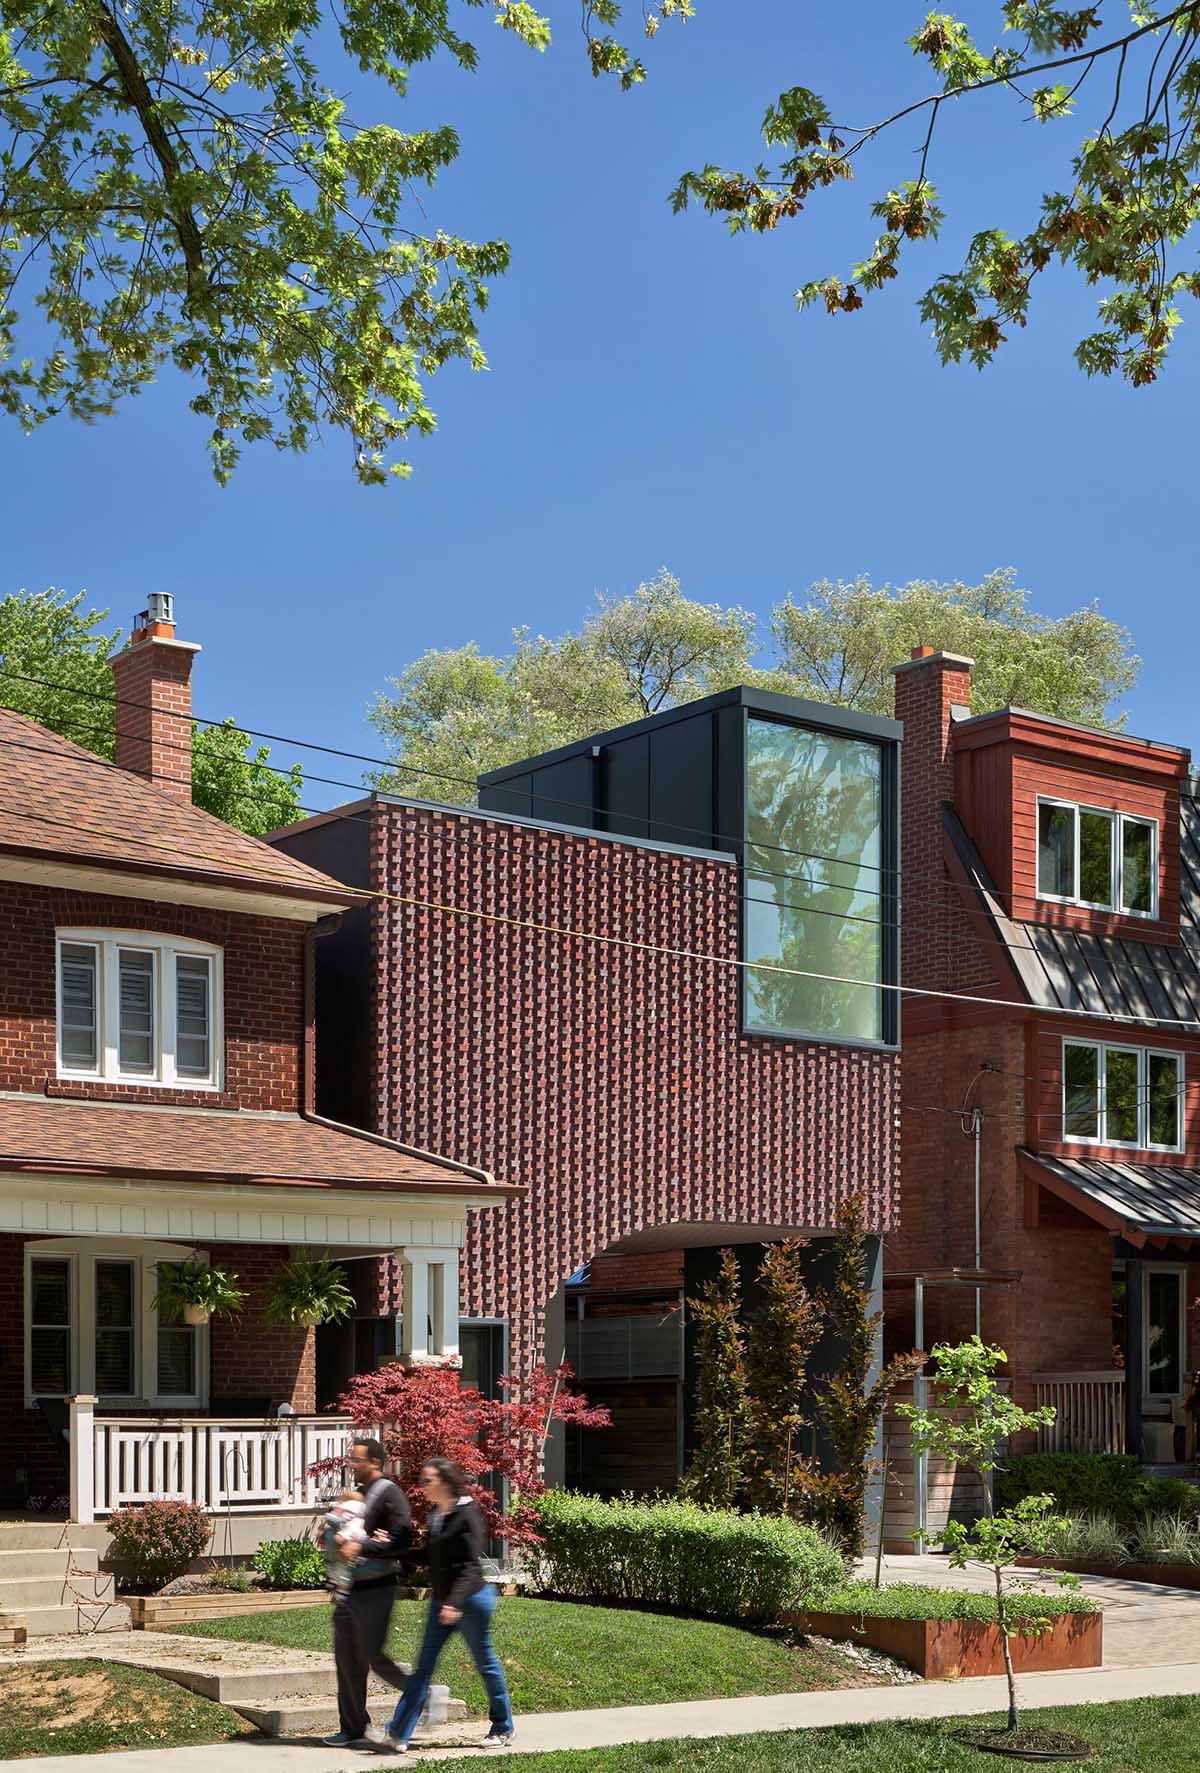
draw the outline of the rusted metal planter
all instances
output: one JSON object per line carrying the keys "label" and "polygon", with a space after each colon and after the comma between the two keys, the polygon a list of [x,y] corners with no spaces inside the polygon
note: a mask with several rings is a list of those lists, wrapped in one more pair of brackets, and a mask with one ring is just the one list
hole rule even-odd
{"label": "rusted metal planter", "polygon": [[1200,1565],[1172,1563],[1112,1562],[1041,1558],[1023,1558],[1016,1561],[1026,1567],[1050,1569],[1086,1575],[1110,1577],[1126,1581],[1200,1591]]}
{"label": "rusted metal planter", "polygon": [[[808,1634],[865,1644],[910,1666],[926,1679],[951,1679],[1004,1674],[1003,1644],[997,1626],[976,1620],[931,1620],[869,1617],[807,1610],[788,1615],[785,1622]],[[1011,1637],[1010,1652],[1016,1673],[1094,1667],[1102,1662],[1102,1615],[1098,1613],[1058,1615],[1048,1629],[1036,1635]]]}

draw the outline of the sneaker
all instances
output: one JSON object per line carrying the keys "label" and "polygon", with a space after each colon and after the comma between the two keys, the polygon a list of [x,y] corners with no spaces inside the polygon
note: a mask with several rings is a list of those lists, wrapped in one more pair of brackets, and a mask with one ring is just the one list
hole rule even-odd
{"label": "sneaker", "polygon": [[370,1724],[361,1743],[354,1745],[365,1749],[369,1748],[379,1752],[405,1752],[407,1745],[400,1742],[390,1732],[386,1726]]}
{"label": "sneaker", "polygon": [[360,1739],[344,1731],[339,1731],[321,1739],[322,1745],[337,1748],[348,1748],[356,1745]]}
{"label": "sneaker", "polygon": [[488,1734],[480,1744],[481,1749],[490,1750],[502,1749],[511,1746],[515,1733],[513,1728],[493,1725]]}

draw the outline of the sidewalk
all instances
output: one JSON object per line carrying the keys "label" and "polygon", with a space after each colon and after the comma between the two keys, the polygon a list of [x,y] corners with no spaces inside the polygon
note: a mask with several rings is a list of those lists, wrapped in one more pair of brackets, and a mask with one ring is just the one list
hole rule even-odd
{"label": "sidewalk", "polygon": [[[761,1733],[906,1718],[964,1716],[997,1711],[1006,1703],[1006,1684],[1002,1677],[885,1688],[845,1689],[827,1692],[536,1715],[518,1718],[518,1747],[525,1752],[593,1748],[629,1742]],[[437,1750],[401,1761],[262,1738],[233,1744],[0,1761],[0,1769],[24,1773],[81,1773],[113,1765],[128,1773],[355,1773],[378,1765],[397,1766],[447,1760],[471,1750]],[[1022,1676],[1018,1684],[1023,1704],[1030,1708],[1174,1695],[1200,1695],[1200,1661],[1163,1667],[1103,1669]]]}

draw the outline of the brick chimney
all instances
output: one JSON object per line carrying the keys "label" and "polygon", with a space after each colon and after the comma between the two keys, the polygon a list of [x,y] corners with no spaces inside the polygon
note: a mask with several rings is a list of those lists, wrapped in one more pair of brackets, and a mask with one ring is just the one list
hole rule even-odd
{"label": "brick chimney", "polygon": [[193,659],[200,646],[175,639],[172,595],[157,592],[148,598],[148,608],[137,617],[127,645],[111,661],[116,697],[116,762],[184,800],[191,800],[191,757],[192,723],[190,679]]}
{"label": "brick chimney", "polygon": [[[954,770],[949,731],[956,711],[970,714],[972,659],[921,646],[913,649],[910,660],[892,668],[895,679],[895,715],[904,725],[901,773],[901,894],[908,905],[934,906],[946,898],[936,886],[943,873],[941,803],[954,800]],[[949,939],[933,932],[950,921],[945,917],[927,918],[928,927],[906,926],[902,918],[903,983],[938,988],[948,979]]]}

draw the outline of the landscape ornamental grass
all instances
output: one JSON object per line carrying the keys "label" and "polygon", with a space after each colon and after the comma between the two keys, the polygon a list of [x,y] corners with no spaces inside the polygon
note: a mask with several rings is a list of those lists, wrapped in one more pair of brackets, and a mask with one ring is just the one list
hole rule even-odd
{"label": "landscape ornamental grass", "polygon": [[847,1569],[843,1555],[820,1533],[786,1518],[728,1512],[680,1499],[650,1500],[627,1498],[612,1500],[551,1491],[534,1504],[540,1541],[534,1549],[540,1582],[546,1590],[585,1599],[628,1602],[674,1609],[715,1618],[771,1620],[845,1581]]}

